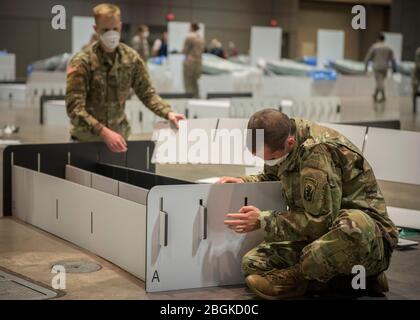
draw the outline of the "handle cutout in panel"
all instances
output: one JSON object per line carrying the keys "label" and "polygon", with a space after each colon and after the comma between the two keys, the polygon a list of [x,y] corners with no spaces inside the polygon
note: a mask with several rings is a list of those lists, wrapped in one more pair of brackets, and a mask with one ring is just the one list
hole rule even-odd
{"label": "handle cutout in panel", "polygon": [[160,211],[159,219],[160,219],[159,237],[159,241],[160,245],[164,247],[168,245],[168,215],[166,212],[162,211]]}
{"label": "handle cutout in panel", "polygon": [[203,205],[202,206],[202,202],[200,199],[200,204],[199,208],[201,225],[201,239],[203,240],[207,239],[208,233],[207,223],[208,219],[207,214],[207,207]]}

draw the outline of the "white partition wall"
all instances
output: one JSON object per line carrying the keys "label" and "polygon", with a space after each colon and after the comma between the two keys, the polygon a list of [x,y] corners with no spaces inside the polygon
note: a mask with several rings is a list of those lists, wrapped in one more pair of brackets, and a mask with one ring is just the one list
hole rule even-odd
{"label": "white partition wall", "polygon": [[329,123],[319,123],[322,125],[337,131],[342,134],[352,142],[359,150],[363,152],[367,131],[367,127],[363,126],[349,125],[345,125]]}
{"label": "white partition wall", "polygon": [[16,59],[15,54],[1,54],[0,52],[0,81],[5,80],[7,81],[11,81],[15,80],[15,71]]}
{"label": "white partition wall", "polygon": [[112,262],[136,276],[145,280],[145,271],[146,211],[146,206],[130,201],[72,182],[18,166],[13,166],[12,173],[13,215],[18,218],[99,255]]}
{"label": "white partition wall", "polygon": [[94,30],[95,21],[93,17],[77,16],[72,16],[72,52],[75,53],[80,51],[84,45],[88,44],[92,36],[95,31]]}
{"label": "white partition wall", "polygon": [[386,32],[385,34],[384,32],[385,38],[385,43],[389,46],[390,46],[393,51],[394,55],[394,57],[397,63],[400,63],[402,59],[403,38],[403,35],[399,33],[394,33]]}
{"label": "white partition wall", "polygon": [[365,156],[374,169],[375,175],[378,179],[383,180],[404,183],[420,185],[420,147],[420,133],[407,131],[376,128],[369,128],[365,149]]}
{"label": "white partition wall", "polygon": [[317,33],[317,56],[318,66],[321,67],[329,60],[335,60],[344,58],[344,53],[345,35],[344,31],[340,30],[319,29]]}
{"label": "white partition wall", "polygon": [[273,27],[251,26],[250,52],[251,65],[257,65],[258,59],[272,59],[277,60],[281,58],[282,34],[282,29],[277,27]]}
{"label": "white partition wall", "polygon": [[[420,186],[420,150],[418,147],[420,144],[420,132],[414,132],[375,128],[369,128],[365,149],[365,156],[371,165],[375,173],[376,178],[382,180]],[[415,210],[397,207],[388,206],[388,211],[392,220],[397,226],[418,229],[420,229],[420,210]]]}
{"label": "white partition wall", "polygon": [[[285,206],[280,196],[281,192],[281,184],[277,182],[271,183],[259,183],[212,185],[159,186],[152,188],[148,196],[147,242],[146,290],[150,292],[168,290],[239,284],[244,281],[241,269],[241,262],[243,255],[262,241],[263,237],[263,231],[259,230],[240,236],[224,226],[224,221],[228,212],[237,212],[244,205],[254,205],[263,210],[286,210]],[[181,202],[180,199],[189,199]]]}
{"label": "white partition wall", "polygon": [[243,255],[263,240],[263,229],[244,235],[237,234],[224,225],[227,213],[238,212],[243,205],[254,205],[263,210],[286,210],[285,205],[281,197],[281,182],[214,185],[184,184],[155,186],[148,190],[115,180],[71,166],[66,166],[67,180],[22,167],[12,165],[12,187],[13,215],[18,218],[92,252],[110,261],[146,282],[146,291],[151,292],[243,283],[244,279],[241,270],[241,262]]}

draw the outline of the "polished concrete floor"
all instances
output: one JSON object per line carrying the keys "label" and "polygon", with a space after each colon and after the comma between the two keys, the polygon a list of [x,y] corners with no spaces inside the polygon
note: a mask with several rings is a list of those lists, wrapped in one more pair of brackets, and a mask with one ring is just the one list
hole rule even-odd
{"label": "polished concrete floor", "polygon": [[[175,291],[149,294],[145,292],[143,282],[107,261],[54,236],[12,218],[0,218],[0,266],[50,287],[55,274],[51,273],[51,266],[58,261],[93,261],[98,263],[103,267],[98,271],[91,273],[68,273],[66,277],[66,288],[63,295],[57,299],[175,299],[179,300],[200,299],[206,300],[219,299],[257,299],[244,285]],[[390,268],[387,273],[391,290],[383,297],[372,297],[362,296],[357,299],[420,299],[420,275],[417,268],[420,263],[420,247],[413,247],[412,249],[398,250],[394,253]],[[346,298],[356,299],[356,296],[339,295],[332,292],[328,292],[316,296],[308,295],[305,299]],[[173,270],[176,277],[177,270]]]}
{"label": "polished concrete floor", "polygon": [[[98,262],[103,268],[97,272],[86,274],[68,274],[65,294],[58,299],[224,299],[256,299],[244,286],[221,287],[148,294],[144,291],[144,283],[109,262],[58,238],[19,221],[8,218],[0,218],[0,266],[47,285],[51,285],[52,278],[51,267],[55,262],[64,260],[75,261],[85,260]],[[342,113],[347,121],[370,118],[379,119],[392,119],[399,117],[404,130],[420,131],[420,114],[413,116],[409,97],[391,98],[382,106],[374,105],[370,99],[354,97],[343,99]],[[0,102],[0,127],[10,122],[20,126],[20,132],[6,139],[19,139],[23,142],[30,143],[67,142],[69,137],[66,128],[39,126],[38,121],[38,109],[34,109],[10,107],[8,103]],[[420,246],[412,249],[395,252],[388,274],[391,290],[383,299],[420,299],[420,276],[418,269],[420,262]],[[212,176],[244,174],[237,166],[167,166],[157,166],[157,173],[192,180]],[[133,137],[131,139],[141,139],[150,138],[150,133]],[[320,297],[339,297],[330,293]]]}

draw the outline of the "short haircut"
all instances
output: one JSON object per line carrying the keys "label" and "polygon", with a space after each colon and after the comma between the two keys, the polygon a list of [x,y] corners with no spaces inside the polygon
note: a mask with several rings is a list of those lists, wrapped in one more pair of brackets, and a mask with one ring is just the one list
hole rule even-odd
{"label": "short haircut", "polygon": [[192,22],[191,25],[192,30],[194,31],[198,31],[200,28],[199,24],[196,22]]}
{"label": "short haircut", "polygon": [[257,130],[264,130],[264,145],[271,149],[271,151],[284,150],[284,147],[287,137],[295,133],[296,129],[295,123],[287,115],[276,109],[268,109],[264,109],[257,112],[252,115],[248,122],[248,133],[252,135],[252,139],[247,138],[247,147],[253,154],[257,153],[255,139],[257,135]]}
{"label": "short haircut", "polygon": [[385,35],[382,33],[381,32],[378,36],[378,39],[381,41],[385,41]]}
{"label": "short haircut", "polygon": [[143,24],[139,26],[137,30],[139,32],[144,32],[149,28],[145,25]]}
{"label": "short haircut", "polygon": [[119,7],[115,5],[106,3],[103,3],[98,5],[93,8],[93,14],[95,19],[95,23],[98,23],[98,21],[101,16],[110,17],[116,17],[121,18],[121,12]]}

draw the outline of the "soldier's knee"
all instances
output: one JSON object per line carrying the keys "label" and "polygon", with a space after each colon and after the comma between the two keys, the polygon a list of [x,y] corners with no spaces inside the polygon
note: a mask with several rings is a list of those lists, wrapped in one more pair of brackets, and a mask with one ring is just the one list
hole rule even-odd
{"label": "soldier's knee", "polygon": [[367,214],[360,210],[352,209],[348,210],[343,210],[339,217],[337,225],[338,229],[355,240],[362,239],[374,234],[375,224],[373,220]]}

